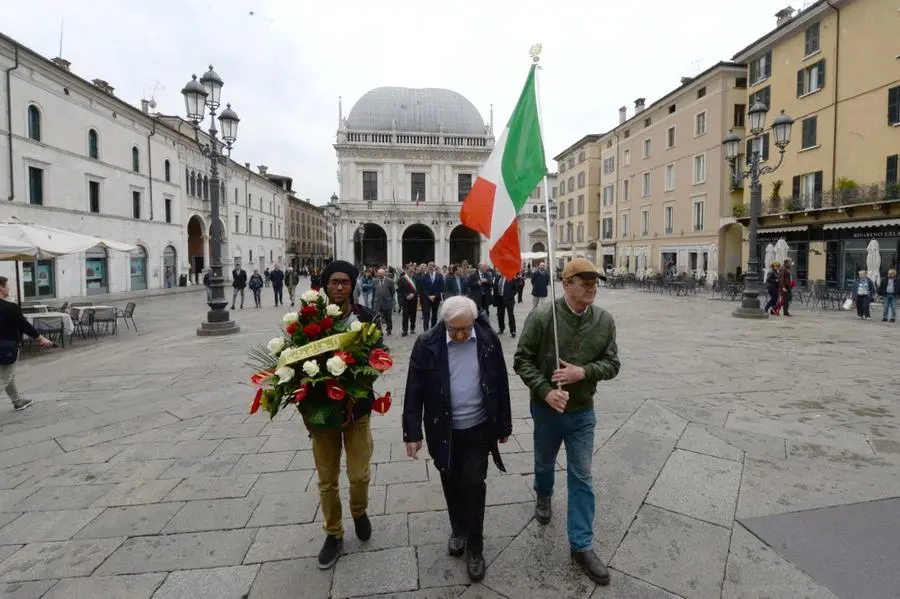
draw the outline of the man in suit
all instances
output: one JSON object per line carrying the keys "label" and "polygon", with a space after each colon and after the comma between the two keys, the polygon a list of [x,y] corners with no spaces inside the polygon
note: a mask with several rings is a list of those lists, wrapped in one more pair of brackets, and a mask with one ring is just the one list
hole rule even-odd
{"label": "man in suit", "polygon": [[485,313],[489,319],[489,308],[492,302],[492,292],[494,281],[494,275],[486,263],[480,263],[477,270],[473,271],[468,280],[469,294],[470,298],[474,300],[481,311]]}
{"label": "man in suit", "polygon": [[515,279],[508,279],[501,274],[497,273],[494,284],[494,299],[497,312],[499,334],[502,335],[505,329],[505,320],[508,318],[511,337],[516,338],[516,323],[514,313],[517,291],[518,291]]}
{"label": "man in suit", "polygon": [[246,271],[242,268],[240,264],[236,264],[232,272],[233,299],[232,300],[231,309],[234,310],[238,294],[240,294],[240,308],[243,309],[245,289],[246,289],[248,277]]}
{"label": "man in suit", "polygon": [[444,289],[444,301],[450,297],[466,295],[467,284],[463,274],[462,267],[458,265],[455,265],[452,270],[451,274],[445,278]]}
{"label": "man in suit", "polygon": [[538,307],[542,299],[548,297],[548,290],[550,283],[550,276],[546,268],[546,263],[542,261],[536,270],[532,273],[531,278],[532,287],[533,309]]}
{"label": "man in suit", "polygon": [[415,335],[416,316],[417,304],[419,295],[416,280],[416,270],[415,266],[411,264],[407,269],[406,273],[400,274],[397,287],[402,309],[402,336],[407,336],[408,332]]}
{"label": "man in suit", "polygon": [[274,294],[275,306],[283,305],[283,287],[285,276],[279,265],[275,263],[273,270],[269,272],[267,279],[267,285],[270,281]]}
{"label": "man in suit", "polygon": [[444,288],[444,280],[443,276],[437,269],[434,262],[430,262],[427,266],[426,271],[420,278],[422,294],[421,296],[423,325],[423,331],[435,326],[442,297],[442,293]]}
{"label": "man in suit", "polygon": [[394,300],[395,288],[393,280],[386,276],[385,268],[380,268],[377,272],[376,278],[373,281],[373,308],[382,318],[384,322],[384,327],[387,335],[392,335],[392,315]]}

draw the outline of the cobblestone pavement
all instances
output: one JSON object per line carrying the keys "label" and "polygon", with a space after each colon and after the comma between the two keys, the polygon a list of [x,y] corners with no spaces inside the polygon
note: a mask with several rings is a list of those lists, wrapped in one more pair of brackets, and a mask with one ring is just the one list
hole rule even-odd
{"label": "cobblestone pavement", "polygon": [[[346,552],[332,571],[318,571],[314,559],[323,538],[310,443],[295,413],[274,420],[246,413],[251,394],[245,362],[248,346],[268,340],[277,328],[282,310],[272,307],[268,288],[266,309],[239,309],[240,336],[198,339],[194,333],[205,309],[198,294],[147,299],[137,307],[138,334],[128,331],[21,361],[18,382],[37,404],[23,413],[0,405],[0,595],[4,598],[190,599],[391,597],[399,599],[593,598],[835,597],[741,525],[745,518],[900,496],[900,440],[896,402],[896,328],[880,322],[861,322],[846,313],[797,311],[796,318],[746,322],[729,316],[735,304],[706,298],[649,295],[633,290],[601,290],[598,299],[617,319],[622,371],[616,380],[602,385],[595,400],[598,415],[593,472],[598,504],[595,532],[599,553],[613,568],[612,586],[598,589],[570,564],[565,536],[565,501],[556,500],[553,523],[541,528],[532,517],[532,441],[527,394],[518,377],[512,380],[514,436],[503,449],[509,474],[490,469],[486,523],[488,572],[483,584],[469,585],[462,560],[446,556],[447,521],[439,481],[430,463],[405,458],[400,431],[401,401],[411,339],[391,338],[396,368],[379,385],[399,398],[389,414],[373,417],[375,447],[370,506],[375,533],[367,544],[347,535]],[[516,340],[503,339],[510,363]],[[564,497],[565,477],[560,473],[557,498]],[[517,310],[521,324],[530,299]]]}

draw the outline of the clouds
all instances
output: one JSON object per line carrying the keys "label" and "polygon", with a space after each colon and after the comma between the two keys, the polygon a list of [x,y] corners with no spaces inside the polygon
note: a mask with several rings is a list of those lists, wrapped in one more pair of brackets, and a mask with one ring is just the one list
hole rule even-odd
{"label": "clouds", "polygon": [[337,187],[334,137],[338,122],[337,97],[343,96],[345,116],[358,98],[375,86],[440,87],[455,89],[473,102],[487,121],[490,104],[494,105],[496,129],[506,123],[529,66],[528,48],[535,42],[543,43],[541,86],[547,153],[550,157],[587,133],[603,132],[616,124],[620,105],[628,105],[631,114],[634,97],[645,96],[649,103],[678,85],[681,76],[691,75],[730,55],[774,27],[774,14],[787,0],[760,0],[752,6],[724,0],[634,0],[620,3],[576,0],[555,4],[530,0],[382,1],[350,0],[329,3],[306,0],[154,0],[90,0],[7,0],[3,32],[49,58],[58,54],[60,16],[65,19],[63,53],[79,76],[108,80],[119,97],[135,105],[154,91],[159,112],[183,115],[181,89],[193,73],[201,74],[211,62],[225,81],[222,102],[230,102],[242,119],[233,157],[239,162],[268,165],[271,172],[293,176],[298,194],[323,204]]}

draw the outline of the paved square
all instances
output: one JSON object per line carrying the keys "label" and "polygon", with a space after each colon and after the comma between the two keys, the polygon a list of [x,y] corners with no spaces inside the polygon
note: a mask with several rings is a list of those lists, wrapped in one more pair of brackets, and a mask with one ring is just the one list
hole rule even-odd
{"label": "paved square", "polygon": [[[314,562],[323,534],[309,438],[295,413],[286,412],[270,423],[262,413],[249,417],[248,348],[271,338],[284,311],[271,305],[271,290],[265,289],[266,308],[236,310],[240,336],[198,339],[194,332],[206,309],[199,292],[142,300],[135,314],[141,333],[127,332],[20,361],[18,387],[37,402],[31,409],[16,414],[7,403],[0,410],[0,596],[169,598],[173,597],[260,598],[399,597],[404,599],[594,597],[830,597],[850,595],[813,571],[830,558],[803,560],[804,543],[791,544],[789,559],[746,530],[768,521],[753,518],[900,497],[900,440],[894,339],[899,329],[879,322],[859,322],[848,313],[797,311],[795,318],[748,322],[730,317],[735,304],[701,296],[676,297],[601,288],[598,301],[616,317],[622,370],[617,380],[601,385],[595,401],[598,418],[593,471],[598,503],[595,531],[598,553],[614,567],[612,587],[598,590],[570,563],[565,535],[565,476],[559,476],[553,523],[541,528],[532,517],[532,443],[527,391],[518,378],[512,378],[514,435],[503,449],[510,474],[490,469],[486,523],[488,572],[483,584],[469,585],[462,562],[446,555],[444,546],[449,529],[440,484],[430,463],[405,458],[398,419],[412,338],[389,337],[396,366],[378,385],[398,398],[389,415],[373,417],[374,454],[370,498],[374,529],[372,541],[360,543],[348,533],[346,552],[333,571],[319,572]],[[827,512],[828,521],[852,523],[853,510]],[[523,323],[531,300],[527,294],[516,316]],[[516,340],[503,338],[510,367]]]}

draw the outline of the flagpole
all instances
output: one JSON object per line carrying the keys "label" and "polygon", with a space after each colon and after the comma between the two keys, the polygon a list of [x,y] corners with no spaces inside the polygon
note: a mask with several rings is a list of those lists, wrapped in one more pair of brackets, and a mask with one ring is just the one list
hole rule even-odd
{"label": "flagpole", "polygon": [[[552,217],[552,208],[550,198],[548,177],[545,173],[543,181],[546,227],[547,225],[548,254],[550,303],[556,366],[560,368],[559,340],[555,286],[555,274],[556,270],[554,252],[554,225]],[[540,72],[541,68],[539,64],[542,47],[539,43],[530,48],[531,57],[536,66],[535,73],[535,92],[542,138],[543,138],[544,126],[540,88]]]}

